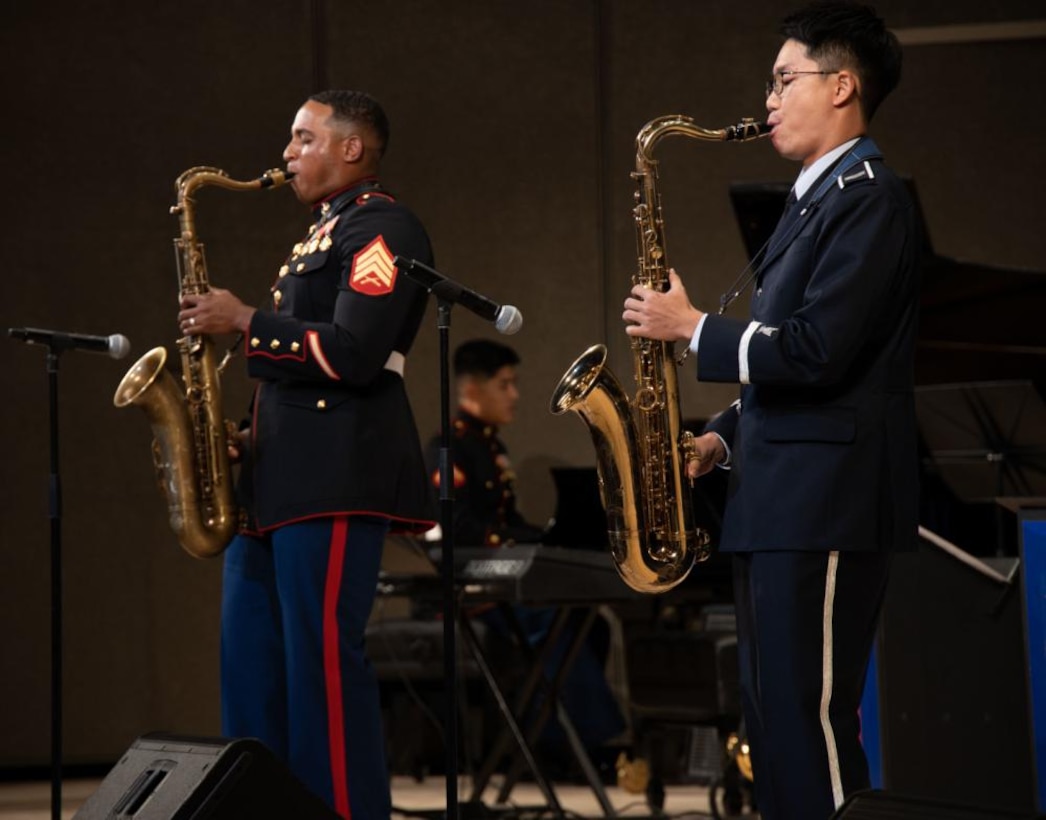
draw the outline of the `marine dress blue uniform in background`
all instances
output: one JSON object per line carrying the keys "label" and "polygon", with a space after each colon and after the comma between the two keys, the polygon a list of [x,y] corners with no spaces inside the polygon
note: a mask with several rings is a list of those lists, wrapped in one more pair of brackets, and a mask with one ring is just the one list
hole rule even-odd
{"label": "marine dress blue uniform in background", "polygon": [[[453,422],[452,454],[454,490],[454,527],[455,543],[462,546],[498,546],[515,543],[541,543],[544,533],[543,529],[528,522],[519,511],[514,487],[515,477],[506,448],[498,434],[498,428],[459,408]],[[439,455],[441,438],[435,435],[426,447],[425,459],[433,488],[439,489]]]}
{"label": "marine dress blue uniform in background", "polygon": [[346,817],[388,818],[390,806],[377,683],[364,651],[364,632],[374,599],[384,536],[388,530],[427,530],[434,517],[420,445],[401,373],[424,312],[428,293],[398,273],[392,262],[397,254],[433,263],[429,239],[417,218],[382,189],[376,179],[364,179],[316,204],[313,224],[280,269],[273,286],[271,308],[255,312],[245,339],[248,374],[259,381],[252,405],[251,442],[244,455],[238,492],[251,520],[226,552],[222,612],[222,729],[227,736],[257,736],[288,764],[297,777]]}

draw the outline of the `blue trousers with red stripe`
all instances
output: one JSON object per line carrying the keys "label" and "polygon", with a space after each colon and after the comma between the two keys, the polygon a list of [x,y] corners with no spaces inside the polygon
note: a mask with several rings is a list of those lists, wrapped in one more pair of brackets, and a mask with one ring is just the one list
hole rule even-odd
{"label": "blue trousers with red stripe", "polygon": [[237,536],[225,553],[221,627],[221,702],[223,734],[228,737],[256,737],[265,743],[311,791],[319,795],[343,817],[370,820],[389,818],[391,807],[377,681],[365,655],[364,634],[375,596],[383,542],[389,523],[383,519],[337,516],[286,525],[262,537]]}

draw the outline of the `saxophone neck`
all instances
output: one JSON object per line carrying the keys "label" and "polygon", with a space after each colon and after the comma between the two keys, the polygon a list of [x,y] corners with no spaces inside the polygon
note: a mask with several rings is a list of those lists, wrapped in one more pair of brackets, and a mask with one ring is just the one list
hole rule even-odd
{"label": "saxophone neck", "polygon": [[268,169],[260,177],[250,180],[237,180],[230,178],[225,170],[209,166],[196,166],[185,171],[174,181],[177,194],[177,202],[171,209],[171,213],[188,218],[183,220],[183,235],[185,231],[186,220],[192,233],[192,211],[193,195],[197,189],[208,185],[212,185],[232,190],[256,190],[279,187],[289,182],[296,175],[278,168]]}
{"label": "saxophone neck", "polygon": [[234,180],[222,169],[210,166],[195,166],[183,172],[175,181],[179,204],[191,198],[192,193],[198,188],[210,185],[236,190],[252,190],[279,187],[288,182],[294,177],[293,173],[277,168],[267,170],[259,177],[249,180]]}
{"label": "saxophone neck", "polygon": [[672,114],[657,118],[645,124],[636,137],[637,156],[636,161],[637,172],[644,173],[657,162],[653,158],[654,147],[662,138],[672,135],[679,135],[706,141],[729,141],[740,142],[752,140],[768,135],[770,131],[765,122],[745,117],[738,123],[719,129],[709,129],[696,125],[691,117],[678,114]]}
{"label": "saxophone neck", "polygon": [[192,255],[192,259],[186,264],[186,268],[191,270],[202,265],[202,251],[198,250],[195,224],[194,195],[197,189],[210,185],[238,191],[255,190],[279,187],[289,182],[295,174],[278,168],[268,169],[260,177],[250,180],[237,180],[230,178],[225,170],[210,166],[195,166],[181,173],[175,181],[178,202],[169,209],[171,213],[179,217],[180,229],[179,247],[183,253]]}

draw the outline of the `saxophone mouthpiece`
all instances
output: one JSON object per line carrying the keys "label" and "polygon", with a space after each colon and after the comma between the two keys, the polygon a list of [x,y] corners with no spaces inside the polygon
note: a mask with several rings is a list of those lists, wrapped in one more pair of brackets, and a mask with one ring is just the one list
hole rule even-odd
{"label": "saxophone mouthpiece", "polygon": [[293,172],[285,171],[281,169],[275,168],[265,172],[259,181],[261,188],[278,187],[290,181],[295,175]]}
{"label": "saxophone mouthpiece", "polygon": [[726,139],[728,141],[745,141],[762,137],[769,135],[771,129],[765,121],[757,121],[751,118],[743,118],[741,122],[728,128]]}

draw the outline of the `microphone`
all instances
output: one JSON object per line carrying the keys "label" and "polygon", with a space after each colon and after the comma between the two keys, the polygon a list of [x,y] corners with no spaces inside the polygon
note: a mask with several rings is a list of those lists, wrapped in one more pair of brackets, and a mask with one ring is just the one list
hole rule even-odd
{"label": "microphone", "polygon": [[519,331],[523,321],[522,313],[513,305],[499,305],[480,294],[444,276],[435,270],[416,260],[396,255],[393,263],[407,276],[441,299],[459,304],[486,320],[494,323],[496,329],[502,334],[511,335]]}
{"label": "microphone", "polygon": [[123,358],[130,350],[130,343],[126,336],[119,334],[114,334],[107,337],[72,333],[34,328],[9,328],[8,333],[11,337],[22,340],[29,344],[42,344],[59,351],[70,349],[79,349],[92,352],[105,353],[115,359]]}

